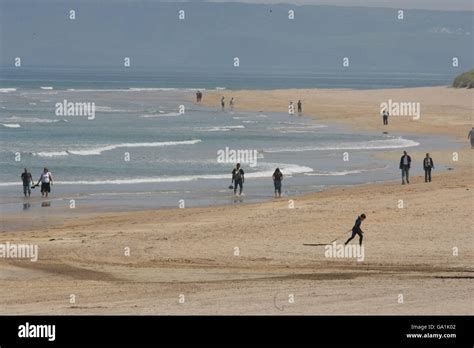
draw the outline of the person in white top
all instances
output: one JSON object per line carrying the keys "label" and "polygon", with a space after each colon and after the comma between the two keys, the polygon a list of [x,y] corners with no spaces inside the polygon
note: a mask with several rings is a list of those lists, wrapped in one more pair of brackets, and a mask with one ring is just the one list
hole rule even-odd
{"label": "person in white top", "polygon": [[51,185],[53,185],[53,178],[51,172],[49,172],[48,168],[45,167],[42,174],[41,174],[37,184],[36,185],[37,187],[41,181],[41,192],[43,197],[48,197],[48,195],[51,190]]}

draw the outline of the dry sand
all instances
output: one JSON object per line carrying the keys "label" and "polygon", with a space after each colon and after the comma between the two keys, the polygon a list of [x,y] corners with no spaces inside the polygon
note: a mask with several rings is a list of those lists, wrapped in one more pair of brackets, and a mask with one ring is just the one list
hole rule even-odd
{"label": "dry sand", "polygon": [[[452,171],[434,174],[433,183],[427,184],[419,177],[412,178],[412,184],[403,186],[399,182],[338,188],[301,197],[288,197],[261,204],[107,214],[70,219],[40,229],[1,233],[0,242],[39,244],[41,258],[36,262],[0,258],[0,308],[2,314],[412,314],[473,314],[473,175],[473,151],[467,146],[467,132],[472,125],[473,91],[437,87],[429,88],[367,91],[327,90],[224,91],[228,101],[231,95],[236,98],[236,108],[267,111],[285,111],[289,100],[303,99],[305,114],[317,115],[318,121],[347,123],[356,129],[382,130],[378,104],[385,100],[421,102],[422,119],[392,118],[387,131],[441,133],[455,136],[466,145],[459,153],[459,161],[453,162],[451,153],[438,151],[434,157],[453,167]],[[362,210],[369,216],[362,226],[365,233],[365,259],[361,262],[351,259],[325,258],[323,246],[304,246],[303,243],[327,243],[351,228],[355,218]],[[221,93],[205,93],[204,100],[210,105],[217,105]],[[384,155],[394,160],[400,159],[397,151]],[[126,247],[130,248],[130,256],[123,255]],[[289,208],[289,199],[294,199],[294,208]],[[453,248],[458,248],[459,256],[453,256]],[[70,303],[71,294],[75,294],[75,303]],[[403,200],[404,208],[398,208],[399,200]],[[399,294],[403,294],[403,303],[399,303]],[[419,162],[422,155],[413,153]],[[348,232],[338,242],[348,237]]]}

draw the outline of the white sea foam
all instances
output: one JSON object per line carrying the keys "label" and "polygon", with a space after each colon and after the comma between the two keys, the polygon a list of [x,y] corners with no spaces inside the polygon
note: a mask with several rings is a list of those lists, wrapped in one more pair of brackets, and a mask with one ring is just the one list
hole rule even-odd
{"label": "white sea foam", "polygon": [[179,90],[176,88],[129,88],[129,91],[137,92],[146,91],[174,91]]}
{"label": "white sea foam", "polygon": [[375,140],[363,142],[343,143],[335,145],[331,144],[325,145],[300,147],[288,148],[283,148],[271,149],[263,150],[263,152],[272,153],[293,152],[316,151],[341,150],[366,150],[387,149],[391,149],[412,147],[420,145],[418,142],[400,137],[399,138],[380,140]]}
{"label": "white sea foam", "polygon": [[67,122],[67,120],[59,119],[47,119],[32,117],[23,117],[14,116],[4,119],[8,121],[12,121],[20,123],[52,123],[63,122]]}
{"label": "white sea foam", "polygon": [[100,112],[104,113],[109,112],[128,112],[128,110],[120,109],[115,109],[111,107],[105,106],[95,106],[95,108],[96,112]]}
{"label": "white sea foam", "polygon": [[280,132],[281,133],[315,133],[314,130],[316,129],[327,128],[327,125],[322,125],[318,124],[316,125],[295,126],[285,127],[275,127],[270,129],[272,130],[276,130]]}
{"label": "white sea foam", "polygon": [[127,148],[150,147],[161,147],[165,146],[188,145],[193,145],[201,142],[200,138],[195,140],[179,141],[158,142],[140,143],[125,143],[100,146],[92,148],[82,149],[75,149],[56,151],[49,151],[43,152],[33,153],[34,156],[47,157],[51,157],[73,155],[87,156],[90,155],[99,155],[103,152],[113,150],[119,148]]}
{"label": "white sea foam", "polygon": [[43,152],[33,153],[34,156],[47,157],[55,157],[68,156],[68,152],[66,151],[51,151],[49,152]]}
{"label": "white sea foam", "polygon": [[207,89],[203,88],[155,88],[135,87],[126,88],[126,89],[122,88],[110,89],[111,88],[105,89],[107,88],[101,89],[67,89],[67,91],[80,92],[136,92],[157,91],[165,91],[163,92],[170,91],[198,91],[196,90],[204,91]]}
{"label": "white sea foam", "polygon": [[17,90],[16,88],[0,88],[0,93],[6,93],[13,92]]}
{"label": "white sea foam", "polygon": [[239,126],[223,126],[207,127],[203,127],[195,128],[196,131],[211,132],[215,132],[230,131],[236,129],[243,129],[246,127],[242,125],[237,125]]}
{"label": "white sea foam", "polygon": [[374,168],[370,169],[356,169],[352,170],[332,171],[317,171],[310,173],[304,173],[304,175],[309,176],[344,176],[352,174],[357,174],[379,170],[385,169],[389,167],[387,165],[383,167]]}
{"label": "white sea foam", "polygon": [[162,113],[161,112],[163,111],[160,111],[159,110],[160,114],[149,114],[143,115],[140,117],[145,118],[153,118],[168,117],[173,117],[180,116],[184,115],[178,112]]}
{"label": "white sea foam", "polygon": [[53,90],[53,87],[49,86],[43,86],[45,87],[40,87],[41,89],[46,90]]}
{"label": "white sea foam", "polygon": [[[163,176],[153,177],[131,178],[118,179],[100,180],[92,180],[88,181],[84,180],[70,181],[55,181],[55,185],[115,185],[136,184],[159,183],[182,182],[186,182],[198,180],[218,180],[222,179],[226,180],[229,179],[229,173],[224,174],[209,174],[180,176]],[[272,164],[272,168],[278,166],[287,177],[293,174],[298,174],[310,172],[314,170],[308,167],[290,164]],[[252,172],[248,172],[245,174],[246,178],[271,178],[274,170],[262,170],[264,171]],[[0,186],[17,186],[18,182],[2,182]]]}
{"label": "white sea foam", "polygon": [[9,128],[19,128],[22,126],[19,124],[3,124],[2,122],[2,126]]}

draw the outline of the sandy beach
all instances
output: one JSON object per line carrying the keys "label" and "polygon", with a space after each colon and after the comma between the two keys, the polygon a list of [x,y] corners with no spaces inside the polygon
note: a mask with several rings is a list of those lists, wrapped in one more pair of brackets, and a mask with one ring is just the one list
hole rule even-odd
{"label": "sandy beach", "polygon": [[[453,136],[463,147],[454,162],[452,150],[432,152],[435,163],[452,169],[441,173],[434,170],[432,183],[426,184],[421,176],[413,177],[410,185],[401,186],[400,181],[338,188],[303,196],[283,198],[264,203],[134,212],[95,214],[52,220],[50,226],[2,233],[0,243],[37,244],[39,248],[39,261],[0,259],[0,307],[3,314],[265,314],[273,315],[318,314],[474,314],[471,292],[473,291],[473,153],[466,137],[472,126],[474,91],[444,87],[377,90],[328,90],[324,89],[253,91],[205,91],[203,100],[206,105],[218,108],[220,97],[235,98],[235,109],[286,112],[290,100],[303,102],[303,118],[311,117],[318,121],[346,124],[353,130],[398,132],[405,134],[438,134]],[[325,257],[325,246],[305,246],[304,243],[326,244],[338,237],[337,243],[344,243],[357,215],[363,211],[368,219],[363,223],[365,252],[364,260]],[[389,125],[383,129],[379,103],[389,101],[420,102],[422,115],[418,121],[408,117],[391,117]],[[402,152],[398,149],[384,153],[383,158],[398,161]],[[21,225],[23,217],[19,212],[2,218]],[[410,150],[414,165],[420,166],[424,154]]]}

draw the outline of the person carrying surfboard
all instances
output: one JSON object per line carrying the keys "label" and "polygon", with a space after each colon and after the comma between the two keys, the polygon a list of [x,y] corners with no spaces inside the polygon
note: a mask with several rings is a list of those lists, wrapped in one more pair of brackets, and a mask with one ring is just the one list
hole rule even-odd
{"label": "person carrying surfboard", "polygon": [[239,163],[237,163],[235,168],[233,169],[232,174],[232,181],[234,184],[234,195],[236,195],[238,185],[240,188],[239,195],[242,195],[244,179],[244,172],[241,168]]}
{"label": "person carrying surfboard", "polygon": [[362,245],[363,237],[363,232],[360,227],[362,222],[366,219],[366,215],[365,214],[361,214],[356,220],[355,224],[352,229],[352,234],[350,238],[345,242],[345,246],[346,245],[357,235],[359,235],[359,244]]}

